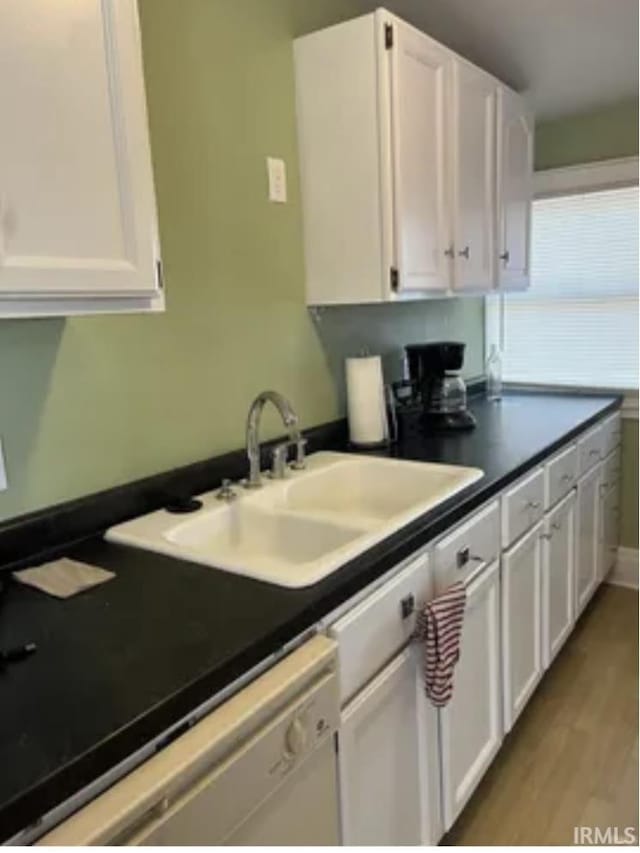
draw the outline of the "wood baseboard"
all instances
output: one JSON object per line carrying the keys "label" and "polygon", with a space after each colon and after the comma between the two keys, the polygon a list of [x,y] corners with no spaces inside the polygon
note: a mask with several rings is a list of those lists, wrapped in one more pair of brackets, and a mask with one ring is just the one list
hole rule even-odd
{"label": "wood baseboard", "polygon": [[618,550],[617,560],[613,569],[607,578],[607,582],[615,585],[622,586],[638,590],[639,586],[639,556],[640,552],[636,549],[621,547]]}

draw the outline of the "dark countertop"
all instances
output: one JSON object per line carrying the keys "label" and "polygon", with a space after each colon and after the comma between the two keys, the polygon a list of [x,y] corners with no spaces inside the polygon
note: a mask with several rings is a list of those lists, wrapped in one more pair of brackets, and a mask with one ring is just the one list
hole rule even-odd
{"label": "dark countertop", "polygon": [[0,610],[0,648],[35,640],[38,653],[0,673],[0,839],[7,839],[171,727],[232,682],[306,630],[341,603],[471,511],[596,420],[621,405],[618,397],[520,393],[508,395],[498,404],[481,399],[472,403],[478,427],[468,434],[407,438],[390,453],[401,458],[475,466],[484,470],[484,477],[437,509],[432,510],[315,586],[296,590],[281,588],[156,554],[107,543],[98,535],[67,552],[73,557],[116,571],[116,579],[68,600],[57,600],[15,583],[8,585]]}

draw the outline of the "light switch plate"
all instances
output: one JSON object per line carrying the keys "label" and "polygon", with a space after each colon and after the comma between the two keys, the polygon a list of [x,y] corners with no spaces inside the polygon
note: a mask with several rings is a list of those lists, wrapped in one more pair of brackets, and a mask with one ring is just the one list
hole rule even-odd
{"label": "light switch plate", "polygon": [[286,203],[287,199],[286,172],[286,168],[284,160],[277,158],[267,157],[267,166],[269,190],[269,200],[278,203]]}
{"label": "light switch plate", "polygon": [[7,483],[6,472],[4,457],[1,437],[0,439],[0,491],[6,490],[8,485]]}

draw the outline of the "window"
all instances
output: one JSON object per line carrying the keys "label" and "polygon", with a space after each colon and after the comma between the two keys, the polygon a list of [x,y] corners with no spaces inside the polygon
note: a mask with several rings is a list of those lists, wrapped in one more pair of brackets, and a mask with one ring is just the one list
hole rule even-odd
{"label": "window", "polygon": [[638,187],[634,186],[541,198],[534,201],[532,215],[531,287],[526,293],[506,295],[504,299],[503,371],[506,381],[532,384],[565,385],[599,388],[638,389]]}

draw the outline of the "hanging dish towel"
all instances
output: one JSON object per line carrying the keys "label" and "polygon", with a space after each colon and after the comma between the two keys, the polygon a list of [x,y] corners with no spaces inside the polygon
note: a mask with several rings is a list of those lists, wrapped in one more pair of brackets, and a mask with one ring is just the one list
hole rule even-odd
{"label": "hanging dish towel", "polygon": [[440,596],[424,605],[417,615],[415,636],[424,643],[424,675],[426,695],[436,707],[444,707],[452,697],[454,669],[460,655],[460,641],[463,625],[466,602],[466,589],[464,583],[456,582]]}

